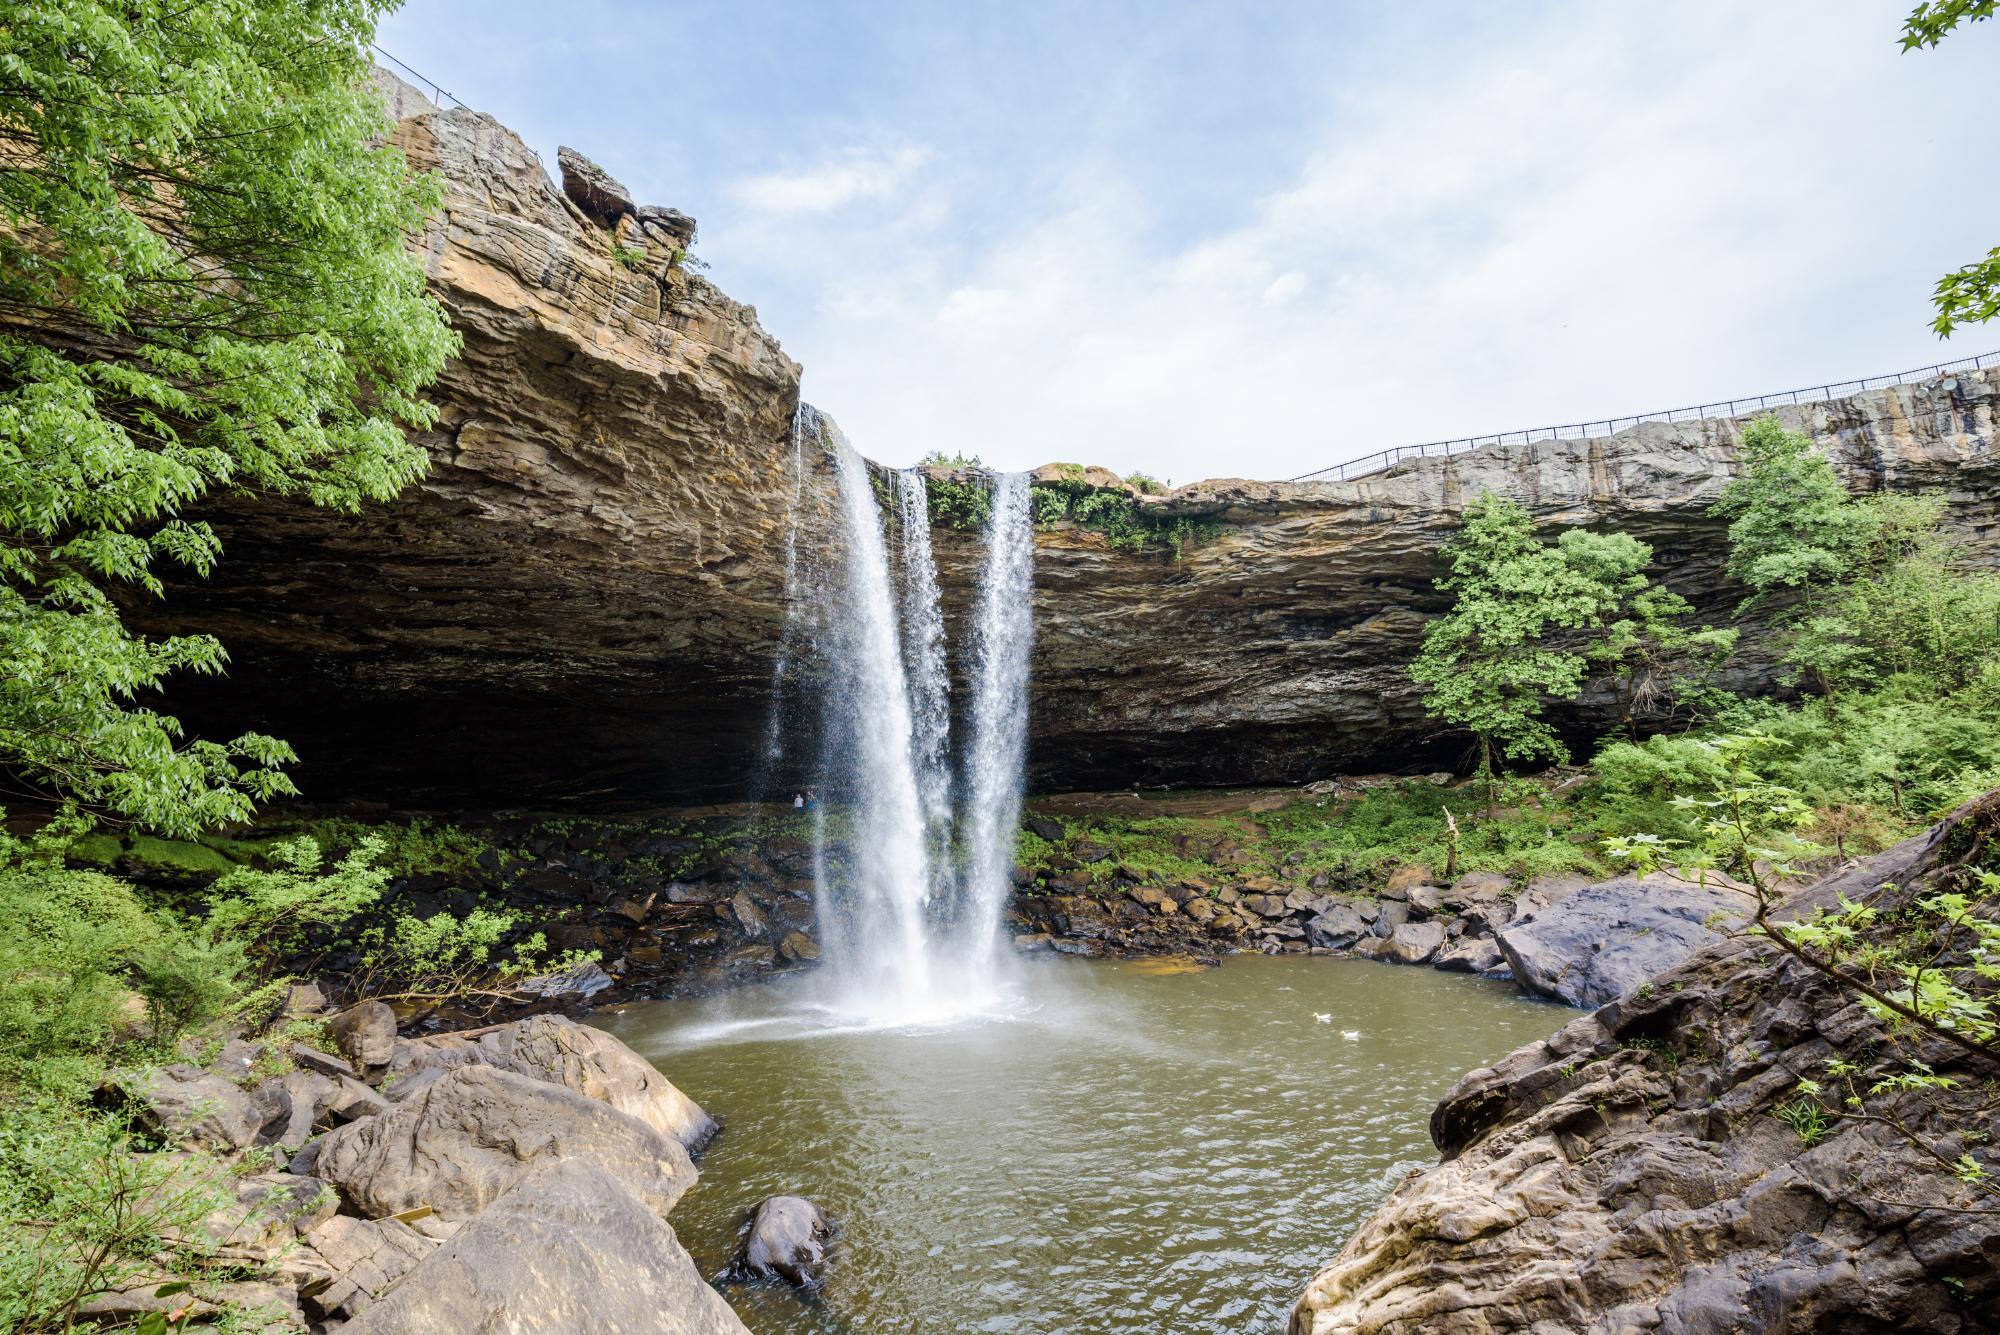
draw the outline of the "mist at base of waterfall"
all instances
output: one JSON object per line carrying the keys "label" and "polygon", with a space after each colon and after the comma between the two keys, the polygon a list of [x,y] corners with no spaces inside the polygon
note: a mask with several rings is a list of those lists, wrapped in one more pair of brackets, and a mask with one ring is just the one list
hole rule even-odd
{"label": "mist at base of waterfall", "polygon": [[[1027,476],[1018,473],[995,478],[971,625],[958,645],[947,641],[931,541],[927,485],[920,470],[877,474],[831,423],[803,406],[796,424],[798,458],[810,448],[830,459],[838,503],[830,530],[813,533],[814,559],[791,562],[786,645],[807,643],[821,729],[814,771],[843,811],[839,855],[831,854],[823,802],[814,819],[816,918],[823,957],[814,1005],[851,1023],[879,1026],[940,1024],[1013,1006],[1012,959],[1000,936],[1018,830],[1026,747],[1033,555]],[[953,736],[952,662],[957,657],[971,691],[959,713],[965,736]]]}

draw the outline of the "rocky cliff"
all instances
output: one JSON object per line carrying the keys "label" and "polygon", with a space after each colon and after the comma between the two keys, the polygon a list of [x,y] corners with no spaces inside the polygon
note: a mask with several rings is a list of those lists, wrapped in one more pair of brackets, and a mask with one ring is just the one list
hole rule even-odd
{"label": "rocky cliff", "polygon": [[[1937,1040],[1895,1034],[1844,991],[1755,936],[1739,936],[1705,950],[1555,1033],[1463,1078],[1434,1111],[1430,1129],[1444,1161],[1405,1179],[1309,1286],[1293,1312],[1291,1335],[1442,1332],[1972,1332],[1993,1330],[2000,1307],[2000,1218],[1990,1186],[1997,1121],[1993,1062]],[[1880,934],[1904,930],[1903,912],[1928,893],[1970,889],[1968,869],[1992,864],[2000,793],[1989,793],[1926,834],[1836,874],[1803,894],[1801,907],[1849,897],[1880,909]],[[1922,1093],[1884,1093],[1877,1083],[1910,1070],[1919,1061],[1952,1084]],[[1852,1109],[1828,1061],[1851,1062],[1866,1105]],[[1944,965],[1964,964],[1963,947],[1930,937]],[[1819,1101],[1801,1091],[1804,1080],[1824,1082]],[[1817,1105],[1818,1123],[1797,1115]]]}
{"label": "rocky cliff", "polygon": [[[297,775],[309,796],[494,804],[569,799],[642,803],[737,794],[758,771],[784,617],[799,371],[746,308],[686,269],[691,220],[624,200],[614,180],[574,175],[567,195],[519,138],[484,114],[432,107],[401,89],[399,138],[412,160],[446,182],[446,207],[420,242],[432,284],[466,342],[434,392],[444,417],[426,436],[432,474],[399,502],[355,518],[263,503],[214,514],[227,554],[215,577],[141,613],[151,629],[214,629],[234,658],[227,685],[177,684],[168,703],[211,732],[260,727],[294,741],[306,759]],[[1465,500],[1485,489],[1506,492],[1552,523],[1615,525],[1656,545],[1661,578],[1719,619],[1738,597],[1721,583],[1719,527],[1702,513],[1728,477],[1741,422],[1644,425],[1609,439],[1488,448],[1342,483],[1203,482],[1138,502],[1146,513],[1212,521],[1220,536],[1179,556],[1118,550],[1092,530],[1065,526],[1038,536],[1032,770],[1037,787],[1292,781],[1341,770],[1427,767],[1456,760],[1461,746],[1428,726],[1403,672],[1438,601],[1436,553]],[[2000,373],[1991,371],[1779,412],[1829,444],[1856,487],[1940,487],[1974,541],[1992,543]],[[948,619],[962,625],[978,553],[975,534],[939,532]],[[813,514],[829,506],[831,469],[810,449],[797,499]],[[1737,684],[1759,677],[1752,655]]]}

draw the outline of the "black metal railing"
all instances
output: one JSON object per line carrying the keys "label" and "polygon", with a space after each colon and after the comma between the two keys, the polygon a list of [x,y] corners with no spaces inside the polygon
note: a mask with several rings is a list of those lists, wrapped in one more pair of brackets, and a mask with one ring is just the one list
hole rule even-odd
{"label": "black metal railing", "polygon": [[1650,413],[1556,426],[1534,428],[1395,447],[1289,479],[1293,481],[1343,481],[1380,471],[1406,459],[1447,456],[1490,445],[1601,438],[1631,426],[1649,422],[1675,422],[1738,417],[1774,407],[1835,399],[1882,387],[1934,379],[1955,372],[2000,365],[2000,350],[1903,372]]}
{"label": "black metal railing", "polygon": [[371,44],[374,54],[394,66],[421,88],[429,88],[433,103],[442,107],[448,102],[455,107],[466,107],[464,102],[378,45]]}

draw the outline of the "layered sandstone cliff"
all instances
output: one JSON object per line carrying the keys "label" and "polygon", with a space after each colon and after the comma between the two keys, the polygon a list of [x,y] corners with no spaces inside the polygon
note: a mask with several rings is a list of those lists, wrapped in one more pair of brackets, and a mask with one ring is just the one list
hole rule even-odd
{"label": "layered sandstone cliff", "polygon": [[[785,555],[796,504],[818,517],[831,507],[832,468],[809,447],[795,476],[799,371],[746,308],[686,269],[680,214],[605,205],[601,181],[565,195],[525,143],[489,116],[438,109],[404,89],[395,96],[405,151],[446,183],[446,205],[420,242],[428,274],[466,344],[434,391],[443,419],[425,436],[432,474],[397,502],[356,518],[263,502],[214,514],[227,553],[215,576],[139,613],[152,630],[212,629],[233,655],[228,683],[177,682],[167,704],[213,734],[257,727],[295,742],[307,795],[440,803],[651,802],[737,794],[759,774],[786,611]],[[1740,422],[1646,425],[1606,440],[1513,446],[1415,462],[1347,483],[1198,482],[1144,507],[1217,521],[1221,535],[1179,557],[1115,550],[1095,531],[1066,527],[1038,535],[1031,766],[1037,787],[1272,782],[1347,770],[1437,766],[1462,749],[1425,722],[1404,668],[1438,602],[1436,552],[1471,495],[1502,490],[1550,522],[1616,525],[1656,545],[1661,578],[1721,619],[1739,596],[1720,580],[1720,527],[1702,513],[1728,477]],[[1857,487],[1941,486],[1968,537],[1991,543],[2000,376],[1990,371],[1781,412],[1828,442]],[[948,619],[960,626],[970,603],[978,536],[939,531]],[[1740,686],[1760,677],[1754,653],[1738,668]]]}

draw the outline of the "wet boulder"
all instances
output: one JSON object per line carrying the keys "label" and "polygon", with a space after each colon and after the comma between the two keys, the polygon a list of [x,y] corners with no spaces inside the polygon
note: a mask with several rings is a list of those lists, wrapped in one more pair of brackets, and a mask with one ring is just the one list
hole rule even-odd
{"label": "wet boulder", "polygon": [[1488,936],[1467,936],[1448,944],[1436,954],[1432,961],[1433,966],[1441,971],[1482,974],[1505,968],[1506,961],[1493,937]]}
{"label": "wet boulder", "polygon": [[774,1196],[762,1201],[755,1211],[735,1268],[740,1276],[759,1278],[781,1278],[798,1287],[816,1287],[826,1258],[826,1244],[832,1233],[831,1223],[811,1201],[799,1196]]}
{"label": "wet boulder", "polygon": [[340,1127],[317,1142],[314,1173],[334,1185],[348,1205],[364,1215],[379,1217],[426,1206],[448,1219],[472,1216],[504,1194],[541,1163],[578,1160],[618,1177],[651,1209],[663,1215],[695,1181],[695,1170],[682,1144],[632,1116],[558,1085],[486,1066],[472,1065],[452,1070],[382,1114]]}

